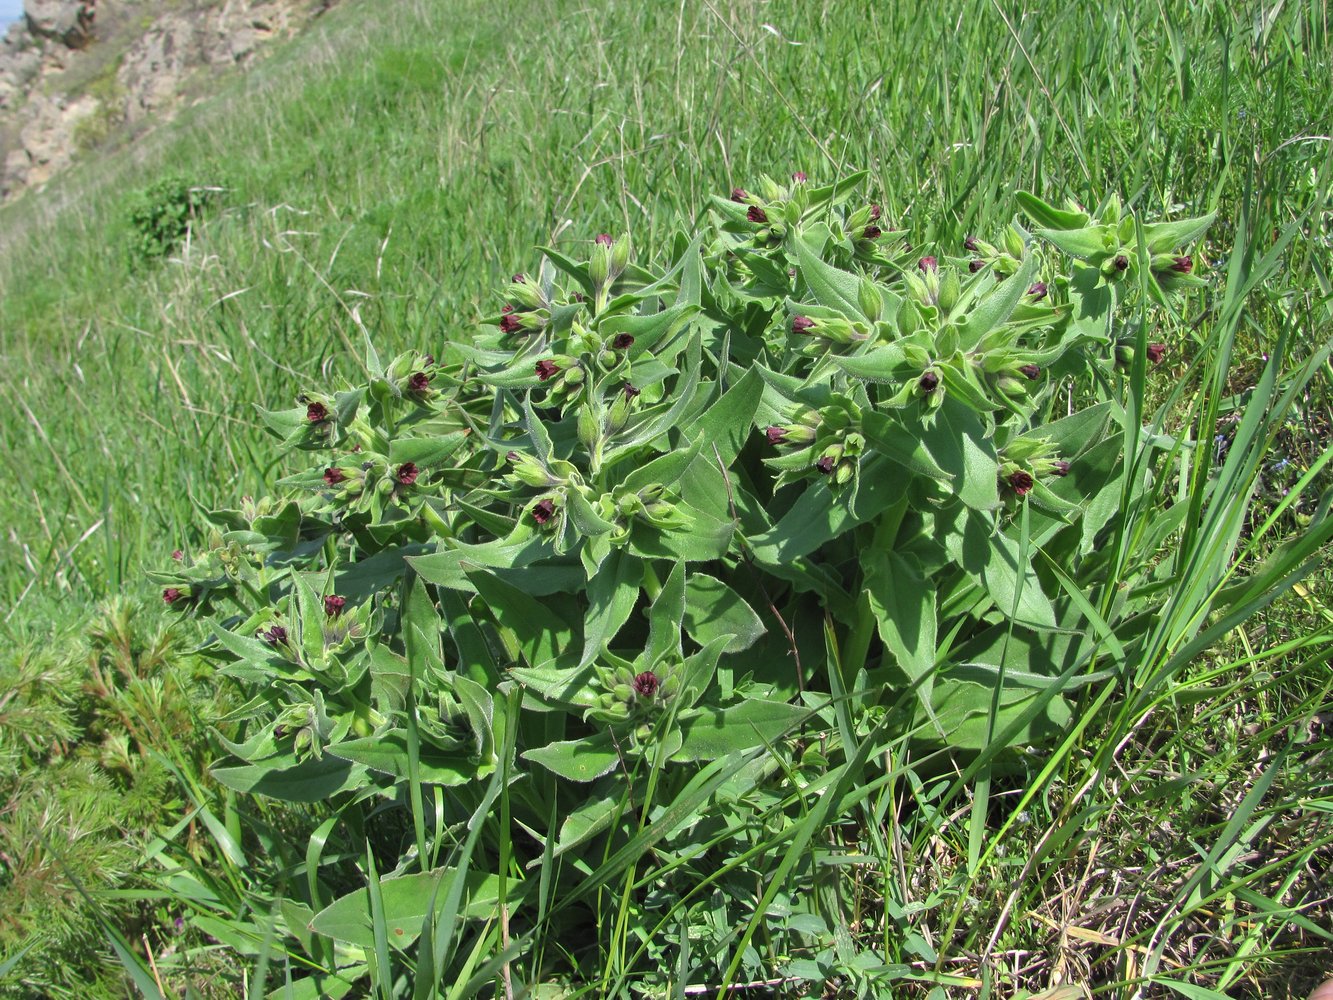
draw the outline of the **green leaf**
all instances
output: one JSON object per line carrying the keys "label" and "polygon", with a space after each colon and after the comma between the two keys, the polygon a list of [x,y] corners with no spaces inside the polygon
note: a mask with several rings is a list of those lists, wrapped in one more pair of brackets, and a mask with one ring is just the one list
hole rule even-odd
{"label": "green leaf", "polygon": [[457,431],[437,436],[406,438],[398,438],[391,443],[389,453],[389,463],[394,466],[410,462],[428,469],[438,468],[467,441],[469,434],[465,431]]}
{"label": "green leaf", "polygon": [[1018,272],[1001,282],[973,308],[961,325],[960,334],[960,348],[965,351],[973,350],[986,335],[1007,321],[1031,285],[1037,271],[1038,259],[1034,253],[1029,252]]}
{"label": "green leaf", "polygon": [[1015,195],[1021,209],[1038,225],[1061,230],[1076,229],[1086,226],[1090,220],[1086,212],[1076,212],[1058,209],[1028,191],[1018,191]]}
{"label": "green leaf", "polygon": [[529,666],[540,667],[550,664],[559,656],[572,648],[577,638],[570,623],[554,610],[570,602],[555,603],[551,600],[539,601],[486,572],[475,571],[468,573],[468,578],[495,618],[497,623],[514,637],[521,653]]}
{"label": "green leaf", "polygon": [[1020,574],[1023,581],[1022,590],[1014,620],[1035,628],[1056,629],[1055,613],[1031,564],[1019,565],[1018,543],[1003,532],[996,530],[992,517],[967,510],[948,531],[944,540],[950,558],[970,575],[980,581],[1000,612],[1007,617],[1013,612]]}
{"label": "green leaf", "polygon": [[522,757],[546,768],[558,776],[568,780],[582,783],[592,781],[614,769],[619,763],[619,756],[608,735],[600,734],[594,737],[579,740],[555,742],[548,745],[523,752]]}
{"label": "green leaf", "polygon": [[[440,868],[432,871],[380,880],[379,888],[383,904],[383,916],[391,943],[400,948],[416,939],[425,920],[430,901],[434,900],[436,916],[444,909],[447,893],[442,889],[458,876],[453,869]],[[365,948],[373,947],[375,942],[368,889],[362,888],[341,897],[315,916],[311,925],[313,930],[337,941]],[[496,875],[470,870],[464,876],[463,903],[457,914],[464,919],[492,919],[499,900],[499,880]],[[522,886],[510,877],[506,892],[511,899],[520,894]]]}
{"label": "green leaf", "polygon": [[829,235],[826,227],[818,226],[792,240],[803,279],[819,304],[837,310],[850,318],[858,319],[864,322],[869,320],[861,309],[859,291],[860,281],[857,276],[827,264],[821,257]]}
{"label": "green leaf", "polygon": [[813,714],[809,709],[782,702],[752,699],[723,709],[696,709],[680,715],[678,720],[683,742],[671,759],[679,761],[710,761],[775,742],[788,734]]}
{"label": "green leaf", "polygon": [[1170,222],[1157,223],[1144,225],[1143,232],[1149,254],[1167,253],[1181,248],[1202,236],[1215,220],[1216,212],[1204,216]]}
{"label": "green leaf", "polygon": [[1036,231],[1036,235],[1050,243],[1063,253],[1080,258],[1089,258],[1110,253],[1106,243],[1111,236],[1110,227],[1096,226],[1082,229],[1062,231],[1042,228]]}
{"label": "green leaf", "polygon": [[288,802],[321,802],[341,792],[368,784],[365,767],[354,766],[351,762],[333,757],[311,758],[298,763],[293,755],[285,754],[259,763],[243,766],[212,769],[210,773],[221,784],[228,788],[245,793],[262,795]]}
{"label": "green leaf", "polygon": [[638,599],[643,566],[639,559],[622,550],[614,550],[589,582],[587,588],[589,603],[584,625],[584,640],[583,653],[578,666],[583,667],[595,661],[629,618]]}
{"label": "green leaf", "polygon": [[694,573],[689,576],[686,584],[684,628],[695,642],[703,647],[723,635],[732,637],[723,649],[723,653],[736,653],[748,648],[767,631],[758,615],[731,587],[714,577],[701,573]]}
{"label": "green leaf", "polygon": [[705,460],[715,463],[720,452],[723,467],[730,467],[749,436],[753,420],[764,391],[764,380],[752,367],[740,380],[724,393],[720,399],[687,424],[683,431],[684,440],[701,439],[706,445]]}
{"label": "green leaf", "polygon": [[[401,782],[408,780],[408,750],[406,733],[402,730],[392,730],[375,736],[361,738],[330,745],[326,750],[328,754],[390,776]],[[422,783],[449,786],[462,785],[490,772],[492,764],[489,760],[479,761],[471,754],[446,754],[423,744],[420,758],[419,775]]]}
{"label": "green leaf", "polygon": [[937,632],[936,607],[936,588],[927,578],[919,560],[915,556],[891,550],[863,553],[862,560],[865,576],[865,587],[871,609],[875,615],[878,632],[893,660],[900,682],[914,687],[929,715],[935,667]]}

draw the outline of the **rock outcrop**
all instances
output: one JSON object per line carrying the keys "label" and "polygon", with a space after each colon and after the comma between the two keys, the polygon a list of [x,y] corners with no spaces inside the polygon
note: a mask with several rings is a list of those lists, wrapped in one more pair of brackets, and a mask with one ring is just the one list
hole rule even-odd
{"label": "rock outcrop", "polygon": [[109,0],[24,0],[24,18],[13,25],[0,42],[0,198],[9,197],[26,187],[43,184],[81,152],[104,140],[116,128],[140,129],[169,116],[182,105],[184,83],[195,74],[248,63],[267,40],[290,34],[332,4],[333,0]]}

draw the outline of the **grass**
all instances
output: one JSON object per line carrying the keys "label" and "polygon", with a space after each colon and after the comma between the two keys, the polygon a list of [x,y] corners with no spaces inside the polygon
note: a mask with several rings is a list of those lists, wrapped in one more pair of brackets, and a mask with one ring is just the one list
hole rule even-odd
{"label": "grass", "polygon": [[[1330,274],[1333,71],[1326,5],[1181,2],[1136,5],[768,3],[346,2],[298,39],[169,126],[0,210],[0,448],[10,484],[0,495],[0,617],[12,628],[112,594],[142,591],[142,571],[200,543],[194,501],[213,507],[261,490],[276,470],[252,404],[287,405],[300,389],[354,373],[363,324],[386,355],[466,336],[506,274],[531,266],[530,246],[628,229],[640,248],[661,247],[674,220],[761,171],[830,177],[845,167],[868,166],[888,216],[920,242],[951,246],[1004,224],[1017,188],[1094,203],[1114,191],[1145,213],[1220,214],[1206,253],[1221,287],[1243,239],[1258,262],[1286,235],[1257,287],[1231,300],[1210,292],[1199,323],[1169,329],[1173,376],[1156,382],[1166,431],[1227,434],[1283,330],[1296,363],[1327,343],[1333,312]],[[882,961],[907,965],[920,987],[989,994],[1081,981],[1101,996],[1207,988],[1238,995],[1298,996],[1317,980],[1330,929],[1329,680],[1316,642],[1330,631],[1333,576],[1326,566],[1216,650],[1179,665],[1164,685],[1117,717],[1091,712],[1034,774],[949,790],[892,765],[863,803],[889,832],[877,841],[849,793],[803,833],[819,845],[844,832],[875,863],[838,862],[848,879],[821,882],[833,915],[825,940],[748,925],[756,954],[826,962],[847,990],[876,979],[851,967],[854,913],[893,915],[876,925]],[[1233,505],[1216,531],[1258,539],[1252,562],[1312,514],[1327,471],[1287,510],[1280,493],[1327,454],[1331,399],[1326,364],[1285,426],[1271,428],[1282,471],[1267,465],[1256,517]],[[146,269],[127,258],[130,195],[168,171],[226,192],[169,261]],[[607,901],[593,966],[606,993],[626,989],[647,932],[625,927],[646,912]],[[767,886],[796,833],[759,834],[738,877]],[[676,925],[708,922],[702,900],[666,908]],[[650,884],[649,869],[628,871],[614,892],[632,900]],[[253,906],[242,891],[227,905],[202,900],[196,913],[233,914]],[[793,788],[779,806],[816,816],[818,801]],[[1184,647],[1182,634],[1162,634],[1163,660]],[[728,921],[740,914],[738,894],[715,904]],[[573,948],[579,928],[543,947]],[[354,836],[339,849],[372,857]]]}

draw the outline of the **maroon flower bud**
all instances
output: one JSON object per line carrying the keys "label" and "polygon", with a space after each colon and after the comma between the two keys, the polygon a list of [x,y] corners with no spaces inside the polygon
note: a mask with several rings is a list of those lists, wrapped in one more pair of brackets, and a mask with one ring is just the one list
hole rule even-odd
{"label": "maroon flower bud", "polygon": [[631,400],[641,395],[641,391],[629,382],[627,381],[623,383],[622,390],[624,396],[627,400]]}
{"label": "maroon flower bud", "polygon": [[870,205],[869,220],[871,222],[878,222],[882,216],[882,209],[880,205],[876,204]]}
{"label": "maroon flower bud", "polygon": [[621,333],[614,337],[611,344],[612,348],[616,350],[626,350],[633,345],[635,338],[631,335],[627,333]]}
{"label": "maroon flower bud", "polygon": [[1183,256],[1175,257],[1171,266],[1171,270],[1177,273],[1184,274],[1191,274],[1193,267],[1192,256]]}
{"label": "maroon flower bud", "polygon": [[515,308],[512,303],[506,303],[501,310],[502,314],[509,314],[514,312]]}
{"label": "maroon flower bud", "polygon": [[1113,263],[1116,270],[1123,272],[1129,267],[1129,261],[1127,256],[1122,254],[1115,257]]}
{"label": "maroon flower bud", "polygon": [[420,394],[428,390],[430,382],[430,376],[424,372],[419,371],[412,374],[408,381],[408,387],[409,391]]}
{"label": "maroon flower bud", "polygon": [[527,280],[526,274],[522,273],[516,273],[511,278],[512,282],[518,284],[526,284]]}
{"label": "maroon flower bud", "polygon": [[1151,343],[1147,345],[1147,358],[1153,365],[1157,365],[1161,363],[1167,350],[1167,346],[1163,343]]}
{"label": "maroon flower bud", "polygon": [[287,641],[287,632],[285,628],[278,624],[274,624],[271,628],[266,631],[260,631],[259,636],[268,646],[275,647]]}
{"label": "maroon flower bud", "polygon": [[922,374],[918,380],[918,386],[921,392],[925,394],[929,394],[935,391],[939,384],[940,380],[938,375],[933,371],[928,370]]}
{"label": "maroon flower bud", "polygon": [[586,296],[581,292],[576,291],[572,293],[572,300],[579,303],[583,303],[586,302]]}
{"label": "maroon flower bud", "polygon": [[1018,370],[1027,378],[1034,381],[1040,377],[1041,371],[1038,365],[1031,363],[1020,366]]}
{"label": "maroon flower bud", "polygon": [[815,466],[821,472],[827,475],[833,472],[835,465],[834,459],[831,456],[825,455],[816,461]]}
{"label": "maroon flower bud", "polygon": [[342,470],[334,465],[326,469],[323,475],[323,479],[326,484],[330,486],[336,486],[345,481],[346,477]]}
{"label": "maroon flower bud", "polygon": [[614,242],[613,236],[603,233],[598,235],[595,239],[596,244],[608,247],[612,246]]}
{"label": "maroon flower bud", "polygon": [[177,549],[172,552],[171,557],[173,560],[179,562],[183,560],[184,556],[183,551],[179,549]]}
{"label": "maroon flower bud", "polygon": [[1064,477],[1069,474],[1071,467],[1069,461],[1058,460],[1051,463],[1051,474],[1058,477]]}
{"label": "maroon flower bud", "polygon": [[320,402],[314,401],[307,404],[307,418],[310,423],[319,423],[327,420],[329,416],[327,408]]}
{"label": "maroon flower bud", "polygon": [[1008,484],[1020,498],[1030,492],[1034,485],[1034,481],[1031,475],[1022,469],[1013,471],[1008,477]]}
{"label": "maroon flower bud", "polygon": [[975,258],[969,262],[969,273],[975,273],[982,269],[986,266],[986,262],[983,259]]}
{"label": "maroon flower bud", "polygon": [[396,473],[397,482],[405,486],[410,486],[414,484],[419,475],[419,471],[416,465],[410,461],[399,466]]}
{"label": "maroon flower bud", "polygon": [[775,425],[771,425],[765,431],[766,437],[769,443],[773,445],[781,444],[787,438],[787,431],[782,427]]}
{"label": "maroon flower bud", "polygon": [[185,594],[180,589],[173,587],[169,587],[163,590],[162,596],[165,603],[169,606],[173,605],[185,598]]}
{"label": "maroon flower bud", "polygon": [[938,267],[937,259],[933,256],[923,256],[918,262],[917,266],[923,273],[937,271]]}
{"label": "maroon flower bud", "polygon": [[761,224],[765,224],[769,221],[765,211],[760,206],[751,206],[747,213],[747,219],[754,223]]}
{"label": "maroon flower bud", "polygon": [[423,356],[422,363],[426,366],[431,366],[435,365],[436,361],[435,356],[428,354]]}
{"label": "maroon flower bud", "polygon": [[514,334],[522,331],[523,327],[517,316],[510,313],[502,316],[499,324],[501,331],[507,334]]}
{"label": "maroon flower bud", "polygon": [[964,248],[970,252],[978,252],[979,246],[977,239],[974,235],[968,235],[963,242]]}
{"label": "maroon flower bud", "polygon": [[549,522],[554,515],[555,511],[554,503],[548,498],[540,501],[530,508],[530,513],[537,524],[543,525]]}
{"label": "maroon flower bud", "polygon": [[651,671],[644,671],[636,676],[633,681],[632,687],[637,697],[647,699],[654,698],[660,687],[659,678]]}
{"label": "maroon flower bud", "polygon": [[792,322],[792,330],[796,333],[803,333],[809,331],[815,326],[815,322],[807,316],[798,315],[793,317]]}
{"label": "maroon flower bud", "polygon": [[731,201],[738,203],[743,203],[749,196],[747,192],[743,189],[738,187],[731,192]]}
{"label": "maroon flower bud", "polygon": [[806,183],[807,179],[807,175],[802,171],[796,171],[791,176],[792,183],[801,184]]}
{"label": "maroon flower bud", "polygon": [[535,371],[538,377],[543,381],[548,380],[557,374],[561,369],[555,362],[549,359],[543,359],[535,363]]}
{"label": "maroon flower bud", "polygon": [[329,595],[324,597],[323,602],[324,609],[326,616],[331,618],[341,616],[346,604],[346,598],[339,595]]}
{"label": "maroon flower bud", "polygon": [[506,459],[512,464],[521,460],[521,454],[514,450],[511,450],[506,453]]}
{"label": "maroon flower bud", "polygon": [[873,240],[879,238],[882,234],[882,229],[876,225],[871,224],[866,226],[862,233],[862,238],[868,240]]}
{"label": "maroon flower bud", "polygon": [[1035,300],[1039,301],[1047,296],[1048,292],[1048,287],[1046,283],[1039,281],[1031,285],[1028,290],[1028,294],[1033,296]]}

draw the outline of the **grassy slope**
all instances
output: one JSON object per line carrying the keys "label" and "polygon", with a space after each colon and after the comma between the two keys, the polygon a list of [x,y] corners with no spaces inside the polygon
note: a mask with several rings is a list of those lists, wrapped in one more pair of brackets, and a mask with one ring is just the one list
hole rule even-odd
{"label": "grassy slope", "polygon": [[[11,483],[0,495],[0,604],[39,613],[67,591],[79,598],[139,587],[139,572],[188,540],[191,494],[211,505],[259,488],[270,470],[251,404],[285,402],[319,372],[351,371],[359,317],[389,352],[465,335],[500,277],[531,264],[531,244],[630,228],[640,246],[653,246],[673,218],[762,170],[828,176],[841,164],[870,166],[888,215],[924,242],[991,230],[1005,219],[1017,187],[1094,201],[1114,189],[1148,211],[1221,212],[1213,247],[1221,255],[1250,187],[1253,231],[1267,233],[1312,210],[1311,237],[1289,250],[1282,281],[1251,310],[1246,345],[1257,355],[1288,313],[1307,339],[1327,328],[1330,82],[1333,76],[1323,12],[1291,3],[1263,17],[1224,3],[1136,5],[1104,14],[1090,5],[970,5],[757,3],[606,4],[349,0],[306,37],[139,147],[66,176],[55,188],[0,211],[0,449]],[[1208,845],[1240,796],[1218,791],[1254,781],[1253,752],[1323,696],[1317,671],[1293,670],[1280,686],[1243,681],[1216,700],[1147,718],[1134,732],[1145,751],[1112,787],[1083,795],[1078,751],[1048,794],[1067,829],[1089,808],[1102,836],[1095,849],[1022,884],[995,964],[1002,981],[1033,963],[1081,971],[1095,952],[1023,915],[1145,930],[1098,960],[1094,975],[1133,979],[1138,948],[1169,915],[1174,953],[1206,964],[1212,952],[1180,946],[1235,900],[1172,897],[1195,856],[1186,844],[1140,836],[1167,818]],[[122,262],[126,194],[168,170],[228,187],[224,210],[172,263],[136,273]],[[1308,891],[1316,846],[1282,820],[1254,844],[1283,854],[1284,868],[1253,887],[1281,899],[1280,882]],[[922,890],[953,883],[968,852],[966,825],[942,830],[911,882]],[[1016,866],[999,856],[985,863],[977,896],[1003,901]],[[1234,932],[1254,955],[1281,943],[1242,921]],[[1210,778],[1181,796],[1164,776],[1207,768]],[[984,947],[989,931],[974,931],[966,947]]]}

